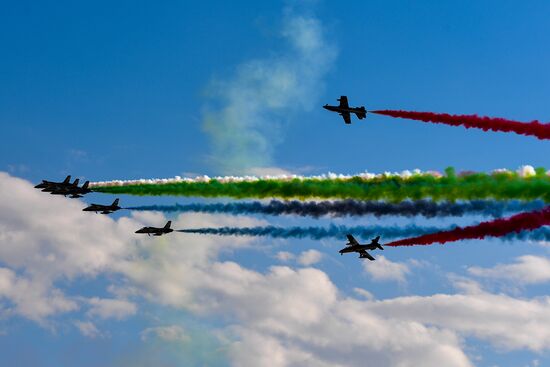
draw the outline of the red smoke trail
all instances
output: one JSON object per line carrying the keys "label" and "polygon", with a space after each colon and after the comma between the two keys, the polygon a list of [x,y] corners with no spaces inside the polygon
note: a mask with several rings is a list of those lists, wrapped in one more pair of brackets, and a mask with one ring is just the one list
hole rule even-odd
{"label": "red smoke trail", "polygon": [[542,226],[550,224],[550,205],[542,210],[518,214],[507,218],[494,220],[494,221],[483,222],[477,225],[462,228],[458,227],[452,230],[440,232],[394,241],[387,244],[384,246],[401,246],[428,245],[436,243],[443,243],[461,240],[472,239],[481,239],[487,236],[496,237],[501,237],[511,233],[537,229]]}
{"label": "red smoke trail", "polygon": [[435,123],[440,123],[455,126],[463,126],[467,128],[478,128],[486,131],[490,130],[495,131],[510,132],[514,132],[518,134],[530,136],[535,136],[540,139],[550,139],[550,124],[541,123],[537,120],[526,123],[500,118],[496,118],[473,115],[452,115],[443,113],[421,112],[397,110],[378,110],[369,112],[399,118],[403,118]]}

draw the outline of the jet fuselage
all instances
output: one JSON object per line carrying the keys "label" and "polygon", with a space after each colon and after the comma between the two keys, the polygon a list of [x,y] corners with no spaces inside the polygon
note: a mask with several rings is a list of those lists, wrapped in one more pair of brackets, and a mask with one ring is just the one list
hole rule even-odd
{"label": "jet fuselage", "polygon": [[356,107],[358,108],[351,107],[345,108],[338,106],[334,106],[326,104],[322,107],[325,109],[334,112],[342,113],[343,112],[347,112],[357,114],[366,114],[366,109],[363,107]]}

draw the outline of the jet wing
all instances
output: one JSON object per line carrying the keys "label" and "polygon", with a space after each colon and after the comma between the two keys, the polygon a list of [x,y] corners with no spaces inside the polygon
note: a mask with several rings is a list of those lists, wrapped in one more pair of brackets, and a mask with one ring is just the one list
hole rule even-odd
{"label": "jet wing", "polygon": [[339,107],[342,108],[349,108],[349,106],[347,96],[341,96],[338,100],[340,103]]}
{"label": "jet wing", "polygon": [[340,114],[343,118],[346,124],[351,124],[351,117],[349,112],[341,112]]}
{"label": "jet wing", "polygon": [[346,236],[348,240],[351,245],[359,245],[359,244],[355,238],[350,234],[347,234]]}
{"label": "jet wing", "polygon": [[360,257],[361,258],[366,258],[372,261],[373,261],[376,259],[370,255],[370,254],[363,250],[364,251],[359,251]]}

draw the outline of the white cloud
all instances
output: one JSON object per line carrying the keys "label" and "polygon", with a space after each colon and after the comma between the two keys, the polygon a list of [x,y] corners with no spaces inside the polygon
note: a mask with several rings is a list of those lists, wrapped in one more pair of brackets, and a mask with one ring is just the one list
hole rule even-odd
{"label": "white cloud", "polygon": [[[364,366],[366,354],[374,366],[472,366],[463,349],[463,336],[473,336],[505,348],[542,351],[550,348],[550,298],[520,299],[483,292],[471,279],[458,280],[464,290],[477,290],[464,294],[438,294],[431,296],[401,297],[379,301],[373,300],[368,290],[356,291],[363,299],[348,298],[342,294],[323,271],[312,268],[271,267],[265,272],[252,271],[234,262],[219,262],[219,251],[231,251],[254,243],[251,238],[223,238],[177,233],[159,238],[139,237],[132,232],[142,224],[159,224],[167,220],[161,214],[144,213],[115,221],[110,218],[80,212],[83,206],[80,202],[51,197],[35,190],[26,182],[0,173],[0,260],[4,266],[0,271],[0,297],[12,303],[15,313],[39,321],[58,314],[76,310],[79,304],[54,286],[59,279],[70,280],[102,274],[115,274],[125,279],[109,287],[117,299],[91,298],[88,318],[126,317],[136,311],[132,306],[142,297],[156,305],[172,307],[203,317],[220,317],[228,323],[217,332],[226,336],[233,364],[243,366],[255,366],[269,360],[270,365],[295,366]],[[174,220],[174,227],[193,226],[253,225],[259,221],[250,218],[204,215],[182,215]],[[154,335],[162,339],[185,339],[186,331],[169,325],[144,330],[143,338]],[[83,334],[100,335],[93,321],[74,322]],[[396,273],[407,275],[402,267],[397,266],[390,278]],[[386,260],[385,268],[395,268],[395,263]],[[79,251],[92,258],[77,257]]]}
{"label": "white cloud", "polygon": [[373,294],[365,289],[356,287],[353,290],[356,294],[368,300],[374,300],[375,298]]}
{"label": "white cloud", "polygon": [[88,316],[93,317],[99,317],[102,319],[114,318],[115,319],[122,319],[126,318],[135,314],[137,310],[137,306],[133,303],[126,300],[114,299],[103,299],[96,297],[88,299],[88,302],[91,306],[87,314]]}
{"label": "white cloud", "polygon": [[74,321],[73,323],[77,328],[80,332],[83,335],[90,338],[95,338],[100,337],[103,335],[101,333],[93,323],[89,321]]}
{"label": "white cloud", "polygon": [[393,262],[387,259],[383,255],[376,257],[376,261],[363,261],[363,267],[364,271],[368,274],[371,279],[375,281],[391,281],[404,282],[406,281],[406,277],[410,272],[409,266],[405,263]]}
{"label": "white cloud", "polygon": [[289,252],[285,251],[280,251],[274,256],[279,260],[285,262],[287,262],[294,259],[295,257],[295,255]]}
{"label": "white cloud", "polygon": [[500,295],[483,292],[469,294],[440,294],[424,297],[416,296],[402,297],[371,303],[368,307],[371,311],[395,320],[400,320],[432,325],[445,329],[452,330],[464,335],[473,336],[488,341],[497,346],[508,349],[529,349],[535,351],[541,351],[550,349],[550,318],[550,297],[543,297],[536,299],[519,299],[504,295]]}
{"label": "white cloud", "polygon": [[4,298],[9,300],[14,306],[13,313],[14,313],[40,323],[46,326],[46,318],[55,314],[73,311],[79,309],[77,303],[67,298],[59,289],[53,288],[47,280],[18,277],[13,270],[5,268],[0,268],[0,299]]}
{"label": "white cloud", "polygon": [[550,260],[544,257],[529,255],[518,257],[515,263],[509,264],[499,264],[491,268],[473,267],[468,268],[468,272],[473,275],[479,277],[500,280],[507,280],[521,285],[524,284],[533,284],[546,282],[550,281]]}
{"label": "white cloud", "polygon": [[317,250],[311,249],[301,253],[298,259],[298,263],[304,266],[310,266],[317,263],[322,260],[323,254]]}
{"label": "white cloud", "polygon": [[164,341],[171,342],[187,342],[191,339],[185,332],[181,326],[177,325],[172,325],[168,326],[163,326],[148,328],[144,330],[140,333],[142,341],[148,341],[152,335]]}
{"label": "white cloud", "polygon": [[322,88],[322,79],[336,58],[335,48],[327,43],[322,25],[318,20],[312,17],[295,15],[289,10],[283,21],[281,35],[288,44],[287,50],[262,59],[251,60],[239,66],[234,77],[225,81],[218,80],[212,83],[209,90],[214,98],[220,102],[221,108],[209,109],[205,111],[203,125],[204,129],[210,136],[214,149],[212,158],[222,171],[233,173],[284,172],[280,170],[271,168],[274,145],[281,141],[280,127],[294,111],[308,109],[312,107]]}

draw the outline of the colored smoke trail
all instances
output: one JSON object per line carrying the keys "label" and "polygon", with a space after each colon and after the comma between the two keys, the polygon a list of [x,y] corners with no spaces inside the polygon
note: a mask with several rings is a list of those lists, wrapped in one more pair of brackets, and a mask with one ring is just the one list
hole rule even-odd
{"label": "colored smoke trail", "polygon": [[[329,238],[336,238],[345,239],[346,234],[352,234],[358,239],[366,240],[379,235],[382,237],[381,243],[385,246],[384,239],[419,235],[456,229],[456,227],[447,228],[410,225],[405,227],[389,226],[343,226],[332,225],[328,227],[289,227],[289,228],[270,226],[262,227],[229,227],[188,229],[178,230],[178,232],[210,235],[233,236],[267,236],[275,238],[309,238],[317,240]],[[499,238],[505,240],[519,240],[550,241],[550,228],[546,226],[535,230],[509,234]]]}
{"label": "colored smoke trail", "polygon": [[397,175],[377,175],[367,174],[355,176],[345,176],[331,175],[316,177],[257,178],[195,179],[175,179],[164,183],[141,181],[128,182],[118,181],[94,183],[93,191],[117,194],[185,196],[192,197],[208,197],[257,198],[308,199],[317,198],[334,199],[383,200],[395,202],[428,198],[437,201],[446,200],[450,201],[487,199],[508,200],[516,199],[526,201],[541,199],[550,203],[550,177],[544,169],[540,168],[535,171],[530,167],[529,174],[506,171],[496,171],[490,174],[482,173],[455,174],[452,168],[446,169],[446,175],[431,173],[421,173]]}
{"label": "colored smoke trail", "polygon": [[395,238],[430,233],[441,229],[437,227],[423,227],[412,225],[404,227],[366,226],[345,226],[331,225],[327,227],[278,227],[274,226],[256,227],[231,227],[209,228],[187,229],[179,230],[179,232],[189,233],[218,235],[229,236],[267,236],[277,238],[309,238],[318,240],[325,238],[345,238],[346,234],[351,233],[359,237],[372,237],[380,235],[384,238]]}
{"label": "colored smoke trail", "polygon": [[495,237],[500,237],[505,236],[511,233],[518,233],[524,231],[530,231],[546,225],[550,225],[550,205],[542,210],[517,214],[508,218],[498,219],[466,227],[459,227],[449,230],[423,235],[416,237],[403,239],[386,244],[386,246],[399,246],[430,245],[436,243],[442,244],[455,241],[471,239],[482,239],[488,236]]}
{"label": "colored smoke trail", "polygon": [[396,203],[349,200],[312,202],[272,200],[268,203],[258,202],[249,202],[175,205],[157,205],[130,207],[125,209],[141,211],[185,212],[222,213],[237,215],[244,214],[289,215],[308,216],[317,218],[326,215],[334,217],[372,215],[376,216],[393,215],[410,217],[419,215],[430,218],[438,216],[462,216],[466,214],[478,214],[495,217],[500,217],[509,212],[530,211],[543,208],[545,205],[543,201],[524,202],[516,201],[493,201],[479,200],[459,203],[447,202],[438,203],[426,200],[412,201],[407,201]]}
{"label": "colored smoke trail", "polygon": [[397,110],[377,110],[368,112],[399,118],[411,119],[425,122],[438,123],[454,126],[463,126],[466,128],[477,128],[486,131],[490,130],[504,132],[513,132],[517,134],[529,136],[534,136],[540,139],[550,139],[550,124],[534,121],[526,123],[500,118],[496,118],[473,115],[452,115],[444,113],[421,112]]}

